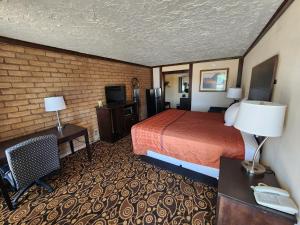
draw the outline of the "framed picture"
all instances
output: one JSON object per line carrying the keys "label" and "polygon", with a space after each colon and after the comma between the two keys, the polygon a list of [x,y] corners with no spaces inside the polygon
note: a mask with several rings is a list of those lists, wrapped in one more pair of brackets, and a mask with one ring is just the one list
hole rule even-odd
{"label": "framed picture", "polygon": [[225,92],[227,87],[227,83],[228,77],[229,68],[225,68],[223,69],[203,70],[200,71],[200,87],[199,91],[206,92]]}

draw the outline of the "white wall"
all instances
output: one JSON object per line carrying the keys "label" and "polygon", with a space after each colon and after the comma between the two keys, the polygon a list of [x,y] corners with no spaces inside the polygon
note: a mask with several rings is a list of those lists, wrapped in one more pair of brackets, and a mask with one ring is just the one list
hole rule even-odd
{"label": "white wall", "polygon": [[236,86],[236,83],[238,71],[239,59],[234,59],[232,60],[228,60],[208,62],[198,63],[193,64],[192,90],[192,103],[191,107],[192,111],[208,111],[209,107],[212,106],[224,107],[228,107],[233,100],[226,98],[226,92],[199,92],[200,78],[200,70],[216,69],[223,68],[229,68],[229,73],[228,77],[227,88]]}
{"label": "white wall", "polygon": [[162,72],[176,71],[179,70],[189,70],[189,64],[182,64],[182,65],[166,66],[162,67]]}
{"label": "white wall", "polygon": [[[264,147],[262,159],[264,163],[270,166],[275,172],[278,179],[283,187],[289,190],[300,207],[300,144],[299,146],[300,128],[300,27],[299,23],[300,19],[300,1],[294,1],[292,4],[275,24],[245,58],[244,62],[242,82],[242,86],[248,94],[250,83],[252,67],[274,55],[279,54],[279,62],[277,72],[277,83],[274,90],[273,97],[273,101],[279,102],[288,105],[284,132],[282,137],[269,139]],[[298,225],[300,223],[298,216]]]}
{"label": "white wall", "polygon": [[152,69],[153,71],[153,88],[160,88],[160,67],[157,67]]}
{"label": "white wall", "polygon": [[[208,62],[198,63],[193,64],[192,90],[192,98],[191,111],[208,111],[209,107],[212,106],[223,107],[227,107],[231,104],[233,100],[226,98],[226,92],[199,92],[200,78],[200,70],[214,69],[225,68],[229,68],[229,74],[228,79],[227,88],[236,86],[236,83],[238,72],[239,59],[234,59],[230,60],[224,60]],[[179,65],[162,67],[163,72],[189,69],[189,64],[185,64],[183,65]],[[160,87],[159,68],[153,68],[153,81],[154,87]],[[155,85],[156,80],[158,84]]]}

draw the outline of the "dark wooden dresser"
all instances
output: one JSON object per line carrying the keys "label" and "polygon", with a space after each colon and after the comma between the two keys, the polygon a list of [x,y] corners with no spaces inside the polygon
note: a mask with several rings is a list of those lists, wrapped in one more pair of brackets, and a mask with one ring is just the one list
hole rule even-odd
{"label": "dark wooden dresser", "polygon": [[231,159],[222,157],[221,159],[220,172],[218,187],[218,194],[217,213],[216,224],[219,225],[291,225],[297,223],[296,217],[285,213],[262,206],[256,203],[252,189],[249,187],[252,185],[256,185],[261,182],[271,186],[279,187],[278,183],[274,174],[266,174],[260,177],[252,176],[248,176],[245,171],[241,167],[240,160]]}
{"label": "dark wooden dresser", "polygon": [[139,120],[138,104],[134,102],[128,102],[125,104],[119,104],[105,105],[102,107],[96,107],[96,111],[99,131],[100,139],[107,142],[114,142],[129,134],[132,126],[138,122]]}

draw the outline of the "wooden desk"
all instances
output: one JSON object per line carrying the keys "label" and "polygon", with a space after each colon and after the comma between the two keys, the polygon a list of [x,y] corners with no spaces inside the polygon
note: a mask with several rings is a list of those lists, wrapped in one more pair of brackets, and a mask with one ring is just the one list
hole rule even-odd
{"label": "wooden desk", "polygon": [[0,165],[7,162],[6,161],[5,150],[10,147],[21,142],[34,137],[52,134],[56,135],[58,140],[58,144],[69,142],[72,154],[74,151],[73,139],[83,136],[85,137],[86,148],[87,154],[88,159],[91,160],[91,155],[89,141],[88,132],[86,128],[71,124],[66,124],[63,129],[62,132],[59,132],[56,127],[51,128],[34,133],[19,137],[2,142],[0,142]]}
{"label": "wooden desk", "polygon": [[261,182],[271,186],[279,187],[279,185],[274,174],[265,174],[262,176],[248,176],[242,168],[239,160],[238,160],[221,157],[220,173],[218,187],[217,220],[216,225],[234,225],[238,224],[259,225],[291,225],[297,223],[296,217],[270,208],[265,207],[256,203],[253,191],[250,187],[252,185],[256,186],[257,184]]}
{"label": "wooden desk", "polygon": [[[90,147],[89,142],[88,132],[86,128],[75,125],[70,124],[66,124],[61,132],[56,129],[58,128],[55,127],[44,130],[31,134],[16,138],[2,142],[0,142],[0,165],[7,163],[5,152],[6,149],[16,144],[34,137],[52,134],[56,135],[58,140],[58,144],[60,144],[68,142],[70,145],[71,151],[73,155],[74,151],[74,148],[73,139],[83,136],[85,137],[86,149],[88,160],[91,161],[91,151]],[[9,197],[8,192],[4,183],[1,176],[0,177],[0,188],[2,193],[9,208],[10,209],[12,209],[12,205]]]}

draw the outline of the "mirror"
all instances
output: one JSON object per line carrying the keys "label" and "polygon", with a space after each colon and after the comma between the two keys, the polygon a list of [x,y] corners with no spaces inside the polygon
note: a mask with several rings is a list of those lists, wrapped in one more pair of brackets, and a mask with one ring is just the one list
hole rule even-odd
{"label": "mirror", "polygon": [[189,87],[190,89],[189,80],[189,76],[188,72],[186,73],[180,73],[176,74],[176,73],[169,74],[165,74],[164,80],[165,90],[165,102],[167,102],[170,104],[170,108],[180,108],[180,102],[184,99],[188,99],[189,97]]}
{"label": "mirror", "polygon": [[178,79],[178,93],[188,93],[189,91],[189,76],[180,76]]}

